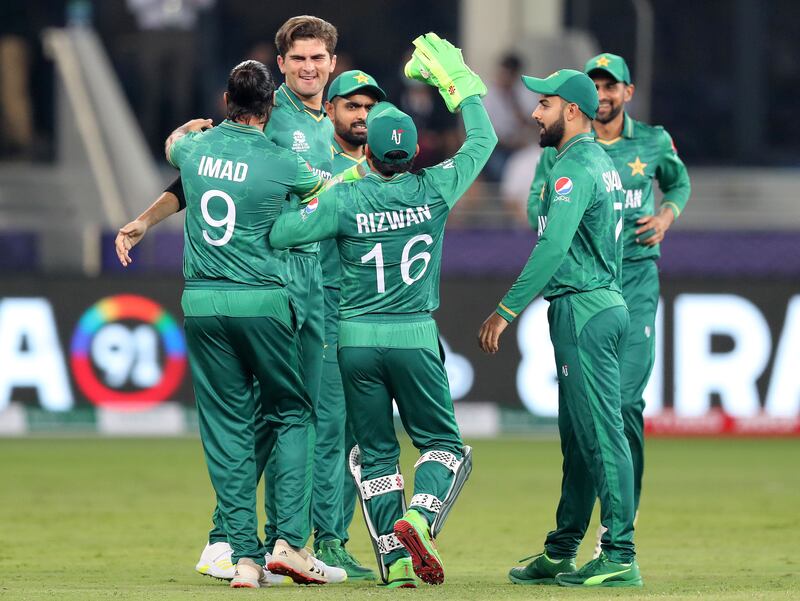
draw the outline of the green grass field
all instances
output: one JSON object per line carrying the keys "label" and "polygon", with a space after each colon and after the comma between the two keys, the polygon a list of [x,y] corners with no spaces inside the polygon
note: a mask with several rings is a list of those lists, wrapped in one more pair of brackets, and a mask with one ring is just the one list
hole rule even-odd
{"label": "green grass field", "polygon": [[[560,456],[556,440],[507,439],[475,442],[475,470],[439,541],[445,563],[446,581],[443,586],[389,592],[364,583],[312,588],[290,587],[253,591],[234,591],[219,582],[192,572],[209,525],[212,497],[198,439],[123,440],[122,439],[0,439],[0,598],[78,600],[208,599],[280,595],[282,599],[360,599],[395,596],[446,599],[608,599],[800,599],[800,442],[791,440],[650,440],[645,492],[636,538],[645,588],[585,590],[513,586],[506,579],[506,571],[520,558],[540,551],[544,534],[551,528],[559,484]],[[365,562],[373,561],[359,512],[349,548]],[[589,558],[593,538],[581,547],[579,564]],[[412,454],[406,446],[404,473],[411,474]]]}

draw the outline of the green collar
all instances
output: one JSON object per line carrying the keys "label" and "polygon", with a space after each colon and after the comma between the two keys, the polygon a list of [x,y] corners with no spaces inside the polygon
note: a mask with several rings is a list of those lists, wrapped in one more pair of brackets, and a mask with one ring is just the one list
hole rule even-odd
{"label": "green collar", "polygon": [[595,141],[594,134],[591,132],[584,132],[576,135],[569,139],[564,145],[561,150],[557,155],[556,159],[560,159],[569,149],[578,144],[584,142],[591,142]]}
{"label": "green collar", "polygon": [[327,116],[324,110],[317,110],[307,107],[297,95],[284,83],[276,90],[275,99],[276,106],[280,106],[285,101],[298,112],[304,112],[319,122]]}
{"label": "green collar", "polygon": [[351,160],[356,164],[364,162],[367,158],[363,154],[361,158],[354,157],[347,152],[342,147],[338,142],[334,136],[331,143],[331,148],[334,155],[340,155],[345,157]]}
{"label": "green collar", "polygon": [[626,113],[624,113],[624,120],[622,136],[626,138],[634,138],[634,120]]}
{"label": "green collar", "polygon": [[264,136],[264,130],[256,126],[237,123],[230,120],[226,119],[218,126],[227,130],[254,135]]}

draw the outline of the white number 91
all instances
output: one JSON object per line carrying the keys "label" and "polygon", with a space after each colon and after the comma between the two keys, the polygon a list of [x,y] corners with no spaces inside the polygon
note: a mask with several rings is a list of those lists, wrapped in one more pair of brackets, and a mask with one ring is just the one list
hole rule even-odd
{"label": "white number 91", "polygon": [[[231,196],[220,190],[209,190],[201,197],[201,211],[204,219],[211,227],[225,227],[225,231],[221,238],[215,239],[210,237],[207,231],[203,229],[203,238],[209,244],[215,246],[222,246],[228,243],[233,235],[236,217],[236,208]],[[216,197],[221,198],[227,204],[227,212],[224,218],[220,220],[214,219],[210,214],[208,210],[208,205],[211,199]]]}

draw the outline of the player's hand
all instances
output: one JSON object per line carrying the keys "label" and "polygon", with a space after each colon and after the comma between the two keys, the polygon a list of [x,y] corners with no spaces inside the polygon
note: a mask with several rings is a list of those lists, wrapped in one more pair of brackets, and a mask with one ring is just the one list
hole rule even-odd
{"label": "player's hand", "polygon": [[645,246],[653,246],[663,241],[666,232],[674,221],[674,214],[671,209],[665,208],[660,211],[658,215],[646,216],[637,220],[638,228],[635,233],[637,237],[635,243]]}
{"label": "player's hand", "polygon": [[407,77],[437,87],[446,104],[449,111],[454,113],[458,111],[461,103],[466,98],[476,94],[482,96],[486,94],[487,88],[480,78],[465,64],[461,51],[446,40],[431,32],[418,37],[413,42],[415,49],[409,62],[405,65],[404,72]]}
{"label": "player's hand", "polygon": [[126,267],[133,262],[129,254],[130,250],[141,241],[147,230],[147,226],[142,220],[134,220],[123,227],[119,230],[115,240],[115,249],[118,257],[123,267]]}
{"label": "player's hand", "polygon": [[479,332],[478,339],[480,348],[485,352],[489,354],[495,354],[499,349],[499,338],[508,325],[508,322],[494,311],[483,323]]}
{"label": "player's hand", "polygon": [[213,127],[213,119],[207,118],[198,118],[189,121],[182,126],[182,128],[189,132],[203,131],[212,127]]}

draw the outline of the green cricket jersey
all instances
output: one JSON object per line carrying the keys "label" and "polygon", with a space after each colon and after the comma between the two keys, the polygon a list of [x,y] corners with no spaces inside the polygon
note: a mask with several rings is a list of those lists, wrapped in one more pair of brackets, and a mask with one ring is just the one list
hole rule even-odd
{"label": "green cricket jersey", "polygon": [[[297,95],[284,83],[278,89],[275,94],[275,104],[265,131],[265,136],[279,146],[297,153],[306,160],[314,172],[328,181],[334,172],[331,142],[334,133],[332,124],[324,111],[316,111],[305,106]],[[319,244],[314,243],[293,250],[311,253],[319,252]],[[299,198],[295,198],[292,206],[297,208]]]}
{"label": "green cricket jersey", "polygon": [[[623,259],[629,261],[660,257],[660,247],[637,244],[635,231],[639,226],[635,223],[641,217],[655,214],[655,202],[653,181],[656,180],[664,196],[660,206],[669,206],[676,218],[681,214],[690,197],[690,182],[686,167],[678,155],[670,135],[660,126],[653,126],[637,121],[625,113],[622,136],[610,141],[597,140],[608,153],[621,177],[625,194],[623,239],[624,243]],[[542,153],[531,188],[528,204],[529,221],[534,225],[543,187],[556,159],[556,148],[546,148]]]}
{"label": "green cricket jersey", "polygon": [[224,288],[243,286],[286,285],[288,275],[286,253],[270,246],[267,238],[269,229],[280,213],[289,193],[304,196],[320,189],[324,182],[301,157],[291,151],[280,148],[268,139],[260,128],[225,120],[218,126],[203,132],[191,132],[175,141],[170,148],[169,162],[180,170],[187,203],[185,224],[184,271],[187,287]]}
{"label": "green cricket jersey", "polygon": [[519,277],[498,306],[497,313],[508,321],[513,320],[540,292],[548,300],[569,293],[586,292],[603,288],[621,292],[617,277],[621,270],[623,213],[624,194],[621,179],[611,160],[589,132],[575,136],[566,142],[558,153],[543,188],[537,220],[539,238],[537,244]]}
{"label": "green cricket jersey", "polygon": [[[340,285],[341,270],[338,246],[336,240],[331,238],[324,240],[320,243],[320,249],[319,256],[322,269],[324,287],[339,289]],[[358,164],[365,164],[365,157],[357,158],[352,157],[346,152],[342,148],[334,138],[331,144],[333,155],[333,173],[338,174]]]}
{"label": "green cricket jersey", "polygon": [[299,210],[285,213],[277,220],[270,235],[271,244],[280,248],[336,237],[341,259],[341,289],[340,318],[346,320],[375,313],[389,320],[434,311],[439,305],[439,279],[445,222],[451,209],[474,180],[488,159],[496,143],[496,136],[480,99],[474,96],[462,102],[462,113],[467,133],[466,141],[455,156],[437,165],[414,174],[406,172],[387,179],[372,171],[360,180],[333,186]]}

